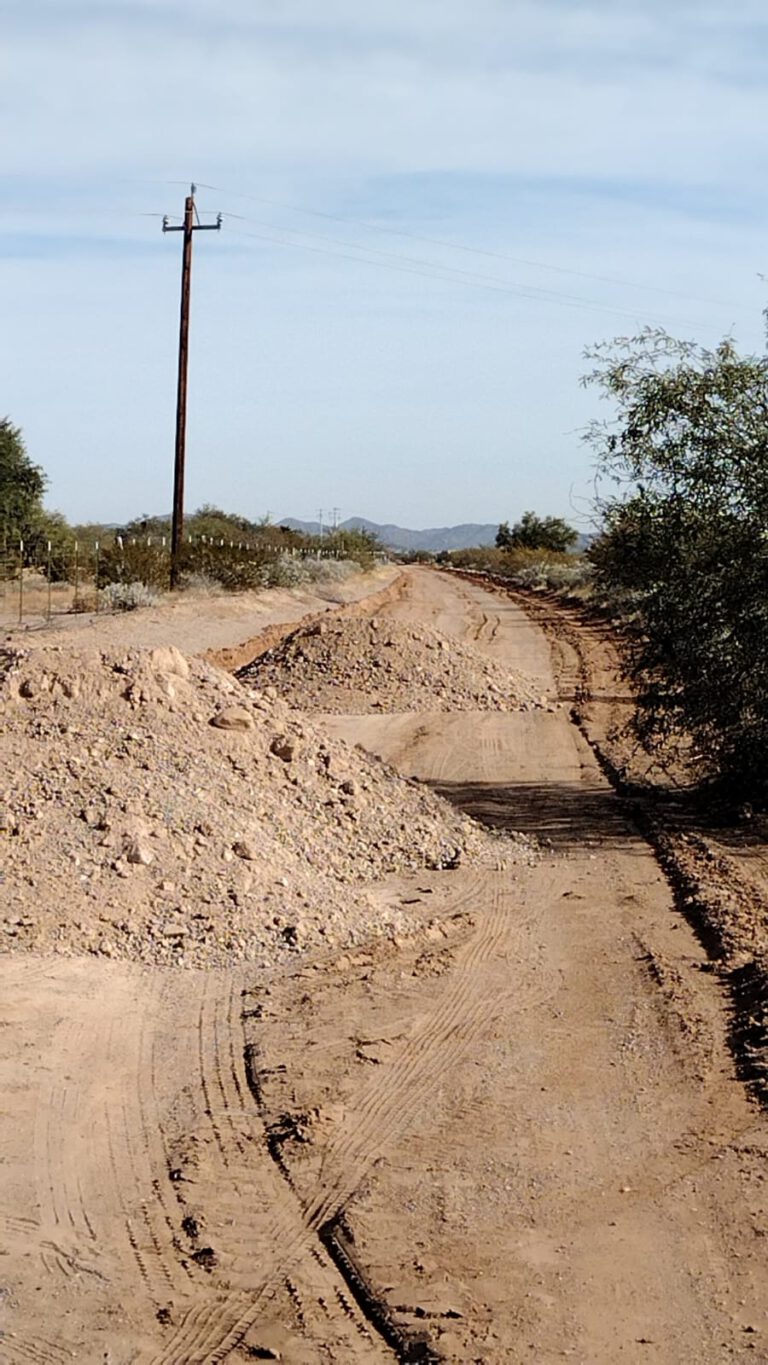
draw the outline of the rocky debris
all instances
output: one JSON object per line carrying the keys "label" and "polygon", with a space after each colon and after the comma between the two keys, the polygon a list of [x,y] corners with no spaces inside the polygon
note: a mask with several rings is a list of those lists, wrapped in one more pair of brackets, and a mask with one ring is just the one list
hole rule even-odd
{"label": "rocky debris", "polygon": [[465,644],[446,637],[429,628],[414,628],[386,618],[346,618],[319,621],[294,631],[279,644],[237,672],[238,679],[265,689],[270,686],[291,706],[306,712],[351,713],[420,711],[515,710],[549,706],[549,698],[541,697],[532,682]]}
{"label": "rocky debris", "polygon": [[68,647],[49,647],[3,655],[0,679],[0,947],[134,959],[150,963],[218,966],[241,960],[269,966],[308,948],[360,944],[374,935],[408,934],[411,913],[376,896],[366,888],[387,873],[528,861],[533,855],[527,841],[490,833],[421,786],[292,712],[272,689],[257,693],[201,660],[188,660],[175,649],[86,651]]}

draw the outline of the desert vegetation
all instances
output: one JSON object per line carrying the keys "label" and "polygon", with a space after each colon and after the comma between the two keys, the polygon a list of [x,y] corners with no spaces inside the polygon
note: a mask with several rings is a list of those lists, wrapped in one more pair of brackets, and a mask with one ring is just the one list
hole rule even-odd
{"label": "desert vegetation", "polygon": [[[37,574],[44,584],[67,584],[72,587],[71,604],[75,609],[131,610],[150,604],[169,587],[171,518],[140,516],[121,526],[92,523],[72,526],[61,513],[46,510],[43,500],[48,481],[42,468],[29,458],[21,430],[7,418],[0,422],[0,581],[6,582]],[[267,516],[257,521],[206,504],[185,520],[181,585],[189,589],[237,591],[294,586],[346,575],[352,568],[371,568],[381,548],[369,532],[345,530],[315,538],[273,523]]]}
{"label": "desert vegetation", "polygon": [[768,359],[740,355],[728,339],[712,350],[673,338],[663,331],[646,330],[638,336],[593,349],[589,379],[612,405],[612,417],[593,424],[586,436],[595,449],[598,468],[610,490],[602,502],[603,531],[590,550],[596,590],[622,618],[625,668],[637,695],[636,728],[646,747],[682,743],[704,778],[743,794],[765,798],[768,751],[768,682],[765,667],[768,634]]}

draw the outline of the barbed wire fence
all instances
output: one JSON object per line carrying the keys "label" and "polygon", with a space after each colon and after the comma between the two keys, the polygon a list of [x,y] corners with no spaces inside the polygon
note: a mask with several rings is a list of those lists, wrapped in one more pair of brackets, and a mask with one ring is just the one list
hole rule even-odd
{"label": "barbed wire fence", "polygon": [[[89,540],[0,542],[0,618],[7,624],[50,618],[75,612],[100,612],[114,609],[119,596],[113,589],[142,584],[150,593],[167,591],[170,577],[171,548],[169,535],[145,534]],[[303,578],[302,565],[349,558],[349,550],[343,543],[322,545],[281,545],[275,542],[236,541],[214,536],[186,536],[183,544],[182,585],[235,591],[298,584]]]}

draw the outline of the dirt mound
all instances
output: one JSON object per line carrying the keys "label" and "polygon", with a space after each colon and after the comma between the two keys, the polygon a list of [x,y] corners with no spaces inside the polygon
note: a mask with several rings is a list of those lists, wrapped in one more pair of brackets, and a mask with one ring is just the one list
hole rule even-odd
{"label": "dirt mound", "polygon": [[275,688],[290,705],[307,712],[350,713],[421,711],[514,710],[547,704],[530,680],[510,671],[471,648],[428,628],[416,628],[381,618],[323,620],[297,630],[236,674],[242,681]]}
{"label": "dirt mound", "polygon": [[407,930],[402,911],[378,907],[360,886],[388,872],[453,866],[463,860],[489,864],[528,857],[527,844],[490,835],[430,792],[296,716],[278,699],[253,692],[201,660],[190,660],[173,648],[93,652],[48,648],[0,657],[0,829],[3,893],[0,944],[69,953],[86,951],[153,962],[219,966],[238,959],[268,964],[303,946],[358,942],[372,933]]}

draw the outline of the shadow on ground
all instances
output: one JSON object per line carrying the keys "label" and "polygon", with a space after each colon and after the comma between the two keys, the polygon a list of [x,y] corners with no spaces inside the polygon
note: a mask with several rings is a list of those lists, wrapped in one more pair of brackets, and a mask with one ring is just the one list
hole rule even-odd
{"label": "shadow on ground", "polygon": [[628,821],[615,794],[603,787],[587,787],[583,784],[532,784],[450,783],[435,781],[428,783],[432,790],[475,819],[491,827],[532,835],[556,848],[568,849],[577,847],[614,845],[624,848],[630,843],[641,841],[638,833]]}

